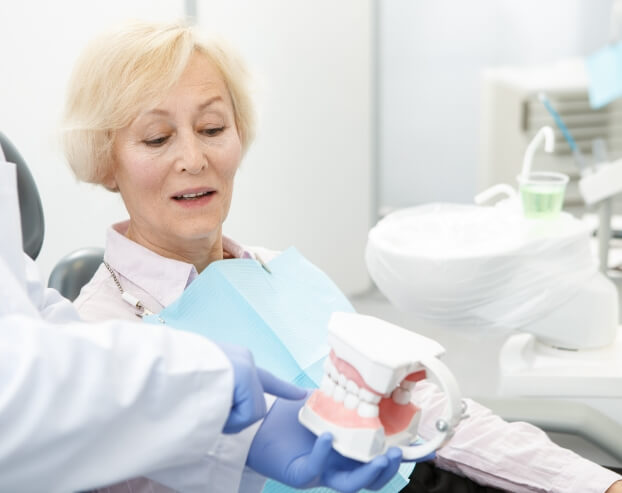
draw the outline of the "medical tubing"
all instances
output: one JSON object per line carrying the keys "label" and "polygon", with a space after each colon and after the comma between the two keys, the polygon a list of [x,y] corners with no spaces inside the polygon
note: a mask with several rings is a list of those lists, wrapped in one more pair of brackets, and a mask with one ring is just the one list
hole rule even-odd
{"label": "medical tubing", "polygon": [[564,137],[567,141],[572,151],[575,152],[579,149],[578,148],[575,141],[560,116],[551,104],[548,98],[545,94],[541,92],[538,96],[540,100],[553,118],[556,124],[562,133]]}
{"label": "medical tubing", "polygon": [[530,174],[534,155],[537,148],[544,139],[545,149],[548,152],[552,152],[554,145],[554,133],[551,127],[545,126],[540,128],[534,137],[528,145],[525,152],[521,172],[519,176],[525,179],[527,179]]}

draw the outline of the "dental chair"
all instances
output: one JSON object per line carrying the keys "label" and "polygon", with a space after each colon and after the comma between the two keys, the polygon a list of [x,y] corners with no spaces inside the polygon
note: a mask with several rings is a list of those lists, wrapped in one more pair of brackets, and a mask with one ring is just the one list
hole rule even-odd
{"label": "dental chair", "polygon": [[79,294],[81,289],[92,277],[103,260],[104,248],[90,247],[76,250],[65,256],[56,264],[50,275],[48,282],[48,286],[57,290],[65,297],[72,301],[76,299]]}
{"label": "dental chair", "polygon": [[[0,132],[0,145],[7,161],[16,164],[19,205],[21,214],[21,222],[23,245],[24,252],[35,260],[41,251],[45,230],[44,216],[40,196],[35,182],[23,158],[6,135]],[[64,296],[72,301],[77,297],[82,286],[89,281],[103,260],[103,248],[83,248],[74,251],[61,259],[53,269],[48,282],[48,286],[57,290]]]}
{"label": "dental chair", "polygon": [[43,242],[45,228],[43,210],[39,194],[34,180],[23,158],[6,135],[0,132],[0,145],[7,161],[16,164],[19,206],[21,213],[21,226],[24,252],[34,260],[40,252]]}

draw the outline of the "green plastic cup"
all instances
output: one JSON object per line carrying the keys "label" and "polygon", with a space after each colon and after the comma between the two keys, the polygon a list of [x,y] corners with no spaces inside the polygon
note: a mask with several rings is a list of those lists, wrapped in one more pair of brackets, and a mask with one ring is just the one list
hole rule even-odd
{"label": "green plastic cup", "polygon": [[559,215],[563,205],[566,186],[569,180],[567,175],[561,173],[541,171],[543,172],[532,172],[526,177],[518,175],[519,190],[524,214],[526,218],[535,219],[553,218]]}

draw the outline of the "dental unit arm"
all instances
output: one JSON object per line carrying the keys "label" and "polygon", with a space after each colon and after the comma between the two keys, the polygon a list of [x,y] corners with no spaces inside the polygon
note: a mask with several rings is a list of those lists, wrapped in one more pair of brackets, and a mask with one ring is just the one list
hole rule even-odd
{"label": "dental unit arm", "polygon": [[[463,417],[465,409],[456,380],[446,366],[437,358],[445,352],[442,346],[435,341],[374,317],[351,313],[336,312],[331,317],[328,328],[328,342],[332,351],[326,362],[321,388],[315,391],[300,412],[299,421],[316,435],[329,431],[334,435],[333,447],[343,455],[365,463],[394,445],[402,449],[404,461],[419,460],[440,448],[452,435],[455,427]],[[429,375],[437,381],[447,398],[443,414],[435,421],[436,435],[423,443],[411,445],[417,440],[417,432],[421,411],[411,400],[411,392],[417,382]]]}

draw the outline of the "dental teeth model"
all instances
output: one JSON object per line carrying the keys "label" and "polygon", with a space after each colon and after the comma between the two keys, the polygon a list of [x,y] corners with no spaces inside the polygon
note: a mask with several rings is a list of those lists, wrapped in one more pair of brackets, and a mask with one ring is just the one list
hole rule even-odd
{"label": "dental teeth model", "polygon": [[[404,460],[416,460],[438,449],[449,438],[464,412],[457,384],[449,369],[436,358],[444,353],[443,347],[435,341],[374,317],[351,313],[336,312],[331,317],[328,328],[328,340],[331,350],[326,360],[321,387],[313,393],[299,413],[299,421],[316,435],[329,431],[334,435],[333,447],[344,456],[366,462],[383,453],[391,446],[402,447]],[[437,434],[422,445],[410,445],[416,440],[421,411],[411,400],[411,393],[417,381],[425,379],[428,372],[434,376],[448,398],[443,414],[436,422]]]}

